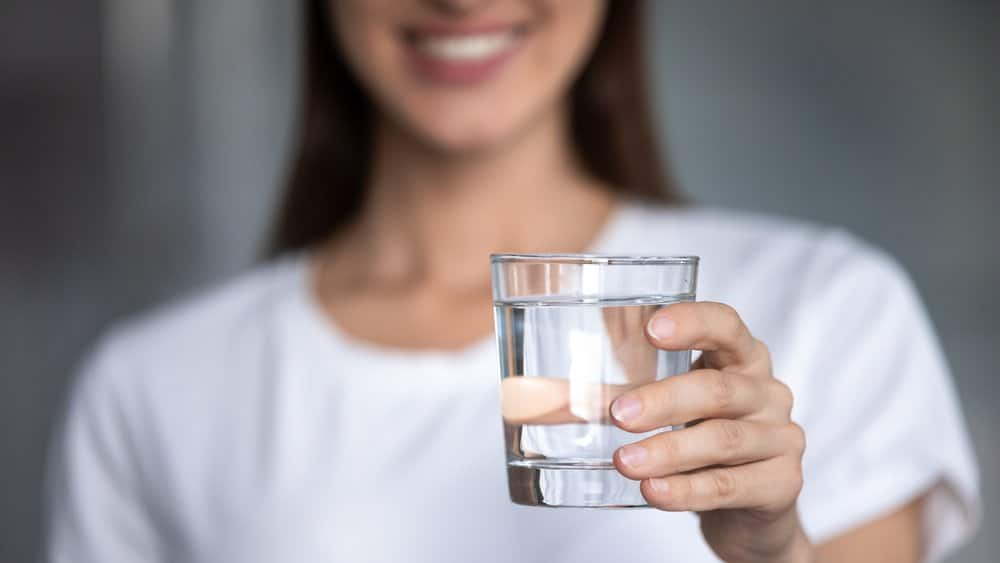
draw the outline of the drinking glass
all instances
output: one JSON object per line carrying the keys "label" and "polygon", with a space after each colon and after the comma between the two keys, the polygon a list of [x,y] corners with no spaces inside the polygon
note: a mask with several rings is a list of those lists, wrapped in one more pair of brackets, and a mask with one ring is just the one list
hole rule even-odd
{"label": "drinking glass", "polygon": [[644,328],[652,315],[664,305],[695,300],[698,257],[620,256],[568,254],[496,254],[491,256],[493,298],[501,377],[501,408],[504,430],[510,500],[522,505],[564,507],[647,507],[637,483],[622,476],[613,466],[612,455],[618,447],[671,428],[662,428],[644,434],[627,432],[616,427],[609,419],[609,405],[621,392],[690,370],[691,351],[662,351],[648,342]]}

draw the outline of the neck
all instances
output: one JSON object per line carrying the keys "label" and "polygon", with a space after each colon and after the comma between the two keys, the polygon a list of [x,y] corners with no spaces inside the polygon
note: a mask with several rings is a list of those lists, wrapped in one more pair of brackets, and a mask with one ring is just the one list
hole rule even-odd
{"label": "neck", "polygon": [[384,122],[377,128],[375,157],[368,197],[359,220],[341,241],[362,279],[405,284],[421,283],[466,287],[488,283],[487,255],[493,252],[576,252],[585,250],[610,213],[613,198],[583,172],[571,150],[564,116],[560,113],[547,118],[502,148],[454,155],[427,146],[391,123]]}

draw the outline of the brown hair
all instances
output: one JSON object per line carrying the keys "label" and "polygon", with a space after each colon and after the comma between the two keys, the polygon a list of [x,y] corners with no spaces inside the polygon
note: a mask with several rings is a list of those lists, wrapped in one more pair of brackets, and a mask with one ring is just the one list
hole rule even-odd
{"label": "brown hair", "polygon": [[[372,150],[373,109],[371,100],[349,68],[336,42],[331,40],[332,29],[326,0],[306,0],[305,21],[303,103],[300,116],[300,140],[268,247],[269,255],[305,248],[320,242],[354,218],[361,208],[367,186]],[[676,202],[680,197],[668,181],[658,152],[647,95],[641,33],[641,3],[637,0],[609,0],[608,13],[594,51],[571,89],[571,134],[576,152],[589,173],[618,193],[659,202]]]}

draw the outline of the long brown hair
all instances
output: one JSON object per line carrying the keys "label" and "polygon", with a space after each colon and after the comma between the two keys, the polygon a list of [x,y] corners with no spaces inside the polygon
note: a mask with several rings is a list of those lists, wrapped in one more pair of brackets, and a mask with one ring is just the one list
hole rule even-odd
{"label": "long brown hair", "polygon": [[[306,0],[305,21],[303,102],[300,117],[300,136],[290,175],[268,246],[268,255],[305,248],[320,242],[354,218],[361,208],[367,187],[372,151],[373,106],[371,100],[349,68],[336,41],[332,41],[327,0]],[[590,174],[619,194],[668,203],[680,199],[672,184],[667,182],[666,170],[659,156],[647,94],[641,32],[642,3],[637,0],[609,0],[608,12],[594,51],[571,88],[571,137],[580,160]]]}

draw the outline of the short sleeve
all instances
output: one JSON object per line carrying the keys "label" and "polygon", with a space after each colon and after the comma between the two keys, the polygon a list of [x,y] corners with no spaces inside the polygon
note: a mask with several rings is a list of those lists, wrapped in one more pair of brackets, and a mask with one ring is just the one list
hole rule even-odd
{"label": "short sleeve", "polygon": [[113,345],[104,344],[89,356],[75,379],[61,426],[52,443],[46,479],[46,534],[43,560],[49,563],[80,563],[117,561],[150,562],[161,560],[155,529],[143,496],[138,461],[134,448],[136,442],[134,417],[129,410],[134,404],[121,377],[121,360]]}
{"label": "short sleeve", "polygon": [[796,369],[801,371],[793,387],[802,399],[792,415],[806,430],[807,450],[803,461],[805,484],[799,500],[804,525],[814,541],[822,541],[894,511],[925,492],[930,492],[924,509],[927,560],[937,561],[960,545],[976,529],[980,516],[977,470],[954,385],[928,317],[909,278],[889,257],[851,242],[849,250],[808,273],[810,290],[802,293],[796,325]]}

